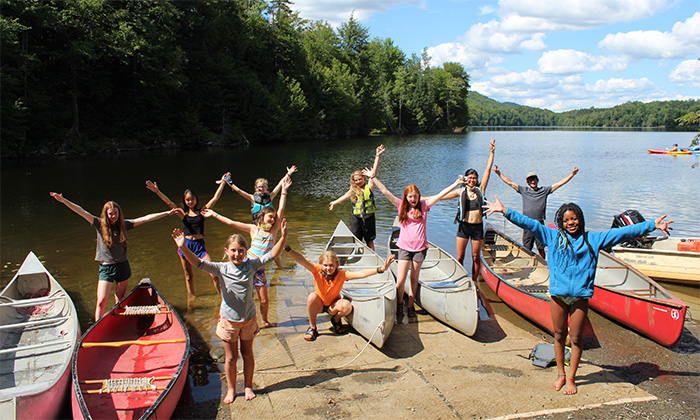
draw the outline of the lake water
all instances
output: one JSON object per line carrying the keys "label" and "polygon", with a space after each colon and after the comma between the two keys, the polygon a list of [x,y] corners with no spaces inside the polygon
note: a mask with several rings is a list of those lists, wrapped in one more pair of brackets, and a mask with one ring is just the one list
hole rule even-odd
{"label": "lake water", "polygon": [[[0,256],[0,286],[8,283],[28,252],[33,250],[74,298],[84,328],[93,319],[98,264],[94,261],[96,231],[78,216],[48,195],[49,191],[63,192],[64,196],[97,216],[105,200],[117,200],[128,219],[167,209],[165,205],[143,185],[148,178],[158,182],[160,188],[177,204],[185,187],[195,189],[203,203],[209,200],[217,187],[214,183],[226,171],[232,172],[234,183],[251,192],[255,178],[265,176],[273,187],[291,163],[297,165],[287,207],[291,245],[313,260],[320,254],[339,219],[349,222],[350,205],[348,201],[328,212],[328,203],[348,190],[350,172],[372,164],[376,146],[383,142],[387,148],[379,166],[379,177],[397,197],[408,183],[417,184],[424,196],[435,194],[473,166],[483,176],[491,137],[497,140],[495,164],[514,181],[522,183],[527,172],[537,171],[541,185],[551,185],[570,173],[576,165],[582,170],[572,180],[549,197],[547,217],[551,221],[558,206],[565,202],[577,202],[583,209],[588,230],[608,229],[615,214],[634,208],[650,219],[666,214],[675,221],[673,236],[700,237],[700,196],[697,192],[700,168],[690,169],[700,156],[648,155],[646,148],[668,148],[674,143],[684,146],[690,142],[693,133],[598,131],[522,131],[479,131],[456,135],[427,135],[284,144],[244,149],[215,149],[191,152],[140,152],[81,157],[69,157],[48,161],[3,162],[1,171]],[[180,311],[205,347],[217,345],[214,329],[219,302],[207,274],[195,272],[198,299],[188,303],[181,268],[170,232],[182,223],[174,216],[140,226],[129,233],[129,257],[133,272],[129,289],[142,277],[151,277],[168,300]],[[454,254],[456,200],[438,203],[428,215],[428,239]],[[250,222],[249,203],[227,188],[214,209],[236,220]],[[377,241],[379,253],[385,255],[385,244],[396,212],[378,190]],[[312,290],[311,277],[300,266],[289,271],[273,270],[272,301],[284,293],[282,283],[299,281]],[[211,219],[206,225],[206,242],[213,259],[221,259],[221,248],[231,229]],[[497,194],[506,206],[521,210],[520,196],[493,174],[486,193],[488,199]],[[211,393],[207,387],[214,387],[218,397],[217,372],[210,373],[210,380],[200,381],[200,394]],[[697,288],[672,288],[678,296],[697,296]],[[501,228],[505,224],[500,216],[488,219]],[[507,232],[519,239],[518,229],[507,225]],[[294,266],[292,260],[285,256],[284,265]]]}

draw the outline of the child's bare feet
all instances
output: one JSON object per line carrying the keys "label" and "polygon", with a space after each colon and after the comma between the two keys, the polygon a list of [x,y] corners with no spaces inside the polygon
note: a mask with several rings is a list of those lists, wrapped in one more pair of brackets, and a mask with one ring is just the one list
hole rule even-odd
{"label": "child's bare feet", "polygon": [[566,384],[563,393],[566,395],[572,395],[577,393],[577,387],[575,383],[575,377],[566,376]]}
{"label": "child's bare feet", "polygon": [[565,374],[558,374],[558,375],[557,379],[550,384],[551,388],[556,391],[558,391],[564,386],[566,379]]}
{"label": "child's bare feet", "polygon": [[266,328],[276,327],[277,325],[278,324],[267,321],[263,321],[262,323],[262,327],[263,329]]}
{"label": "child's bare feet", "polygon": [[233,402],[234,401],[236,397],[235,392],[236,392],[235,389],[228,388],[227,393],[224,398],[223,401],[225,404],[229,404]]}
{"label": "child's bare feet", "polygon": [[251,387],[246,387],[244,391],[246,401],[247,400],[251,400],[255,398],[256,396]]}

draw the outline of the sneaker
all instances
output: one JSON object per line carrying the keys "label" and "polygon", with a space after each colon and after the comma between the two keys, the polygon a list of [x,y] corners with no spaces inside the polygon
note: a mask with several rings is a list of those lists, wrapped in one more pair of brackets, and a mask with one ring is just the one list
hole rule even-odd
{"label": "sneaker", "polygon": [[409,307],[407,310],[408,317],[413,318],[417,317],[417,315],[414,307]]}

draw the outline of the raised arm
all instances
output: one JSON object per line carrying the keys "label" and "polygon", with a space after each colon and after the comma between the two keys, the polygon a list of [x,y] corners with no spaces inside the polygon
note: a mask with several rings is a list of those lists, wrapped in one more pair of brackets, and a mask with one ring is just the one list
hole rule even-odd
{"label": "raised arm", "polygon": [[288,175],[283,178],[282,187],[281,197],[278,206],[277,215],[274,226],[272,227],[271,232],[275,235],[280,228],[281,224],[285,210],[288,194],[288,190],[292,183],[291,176],[290,178]]}
{"label": "raised arm", "polygon": [[353,194],[353,192],[350,188],[345,194],[335,200],[331,201],[329,204],[329,210],[333,210],[335,205],[336,205],[346,200],[351,198]]}
{"label": "raised arm", "polygon": [[383,266],[375,268],[366,269],[358,271],[347,271],[347,279],[350,280],[365,278],[374,274],[379,274],[383,273],[388,269],[390,265],[395,259],[395,255],[392,254],[385,262]]}
{"label": "raised arm", "polygon": [[270,198],[272,199],[279,193],[282,188],[284,180],[288,177],[291,179],[291,175],[295,172],[297,171],[297,167],[294,165],[290,166],[292,167],[287,167],[287,172],[285,176],[280,179],[280,180],[273,190],[270,194]]}
{"label": "raised arm", "polygon": [[281,224],[281,232],[282,236],[273,247],[270,252],[274,258],[279,257],[283,248],[285,247],[287,238],[288,236],[287,223],[286,219],[282,219]]}
{"label": "raised arm", "polygon": [[187,261],[193,266],[197,266],[200,262],[200,258],[195,255],[186,245],[185,235],[183,233],[180,229],[174,229],[171,236]]}
{"label": "raised arm", "polygon": [[486,211],[486,215],[489,216],[496,212],[502,213],[504,215],[506,214],[508,209],[500,202],[497,195],[494,195],[494,201],[492,202],[485,200],[484,208]]}
{"label": "raised arm", "polygon": [[[374,180],[375,184],[385,196],[394,206],[398,206],[399,199],[395,196],[376,178]],[[363,170],[363,174],[367,176],[368,176],[369,171],[367,170]]]}
{"label": "raised arm", "polygon": [[296,251],[290,247],[286,247],[285,249],[289,254],[292,258],[308,270],[313,272],[314,267],[313,263],[312,263],[305,258],[302,254]]}
{"label": "raised arm", "polygon": [[382,143],[381,145],[377,147],[376,151],[375,158],[372,169],[371,168],[372,174],[369,178],[368,176],[369,181],[368,182],[370,189],[374,190],[374,179],[378,173],[378,166],[381,155],[386,151],[385,147]]}
{"label": "raised arm", "polygon": [[206,208],[201,211],[202,216],[207,217],[212,217],[217,220],[233,228],[243,232],[249,233],[257,227],[253,224],[249,224],[235,221],[214,211]]}
{"label": "raised arm", "polygon": [[157,220],[166,216],[174,214],[178,214],[180,218],[184,217],[184,213],[182,209],[178,207],[171,209],[167,211],[156,213],[149,214],[135,219],[133,221],[135,227],[145,223]]}
{"label": "raised arm", "polygon": [[230,185],[233,191],[234,191],[247,200],[252,204],[254,203],[254,199],[253,195],[246,192],[241,189],[231,181]]}
{"label": "raised arm", "polygon": [[77,214],[85,219],[88,223],[92,224],[95,218],[93,215],[85,210],[80,206],[74,203],[63,197],[62,193],[50,192],[50,195],[55,198],[58,202],[62,203]]}
{"label": "raised arm", "polygon": [[505,183],[512,188],[517,192],[519,191],[519,185],[513,181],[508,177],[502,173],[497,165],[494,165],[493,172],[497,174],[504,183]]}
{"label": "raised arm", "polygon": [[170,200],[163,192],[159,190],[157,183],[149,180],[147,180],[145,185],[147,189],[153,192],[164,202],[168,205],[168,207],[172,209],[178,207],[175,203]]}
{"label": "raised arm", "polygon": [[490,151],[489,156],[482,180],[480,186],[482,193],[486,190],[489,181],[491,170],[494,160],[496,143],[495,139],[491,139],[490,146]]}
{"label": "raised arm", "polygon": [[424,200],[429,208],[452,192],[456,187],[466,184],[466,180],[462,177],[458,177],[457,180],[434,196],[425,197]]}
{"label": "raised arm", "polygon": [[219,184],[214,196],[207,202],[203,208],[210,209],[214,206],[220,197],[223,191],[224,186],[227,185],[226,179],[230,179],[230,172],[226,172],[217,183]]}
{"label": "raised arm", "polygon": [[558,182],[552,185],[552,192],[553,192],[560,187],[567,183],[579,172],[579,168],[578,167],[574,167],[571,173],[567,176]]}

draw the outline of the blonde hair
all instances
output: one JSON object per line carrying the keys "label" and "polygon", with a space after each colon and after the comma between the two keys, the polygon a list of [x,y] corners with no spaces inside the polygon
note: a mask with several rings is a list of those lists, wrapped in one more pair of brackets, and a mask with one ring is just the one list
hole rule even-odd
{"label": "blonde hair", "polygon": [[357,176],[363,177],[366,183],[366,178],[364,174],[359,169],[351,173],[350,180],[350,189],[353,193],[351,199],[353,203],[356,202],[358,196],[363,197],[364,192],[363,187],[357,186],[354,182],[354,178]]}
{"label": "blonde hair", "polygon": [[124,224],[124,220],[122,211],[119,205],[113,201],[108,201],[103,206],[100,218],[101,229],[100,230],[102,238],[107,247],[110,248],[116,244],[113,241],[113,234],[112,225],[109,221],[107,214],[107,211],[114,208],[118,210],[118,218],[115,224],[119,232],[118,244],[125,246],[127,245],[127,241],[126,230]]}
{"label": "blonde hair", "polygon": [[323,264],[324,261],[330,261],[334,263],[334,264],[338,266],[340,265],[339,260],[336,253],[332,251],[325,251],[320,255],[319,260],[319,264]]}
{"label": "blonde hair", "polygon": [[[248,245],[247,242],[244,237],[240,234],[231,234],[227,239],[224,245],[224,249],[228,249],[228,248],[232,243],[236,243],[247,249],[248,249]],[[226,259],[227,257],[226,253],[225,252],[223,258]]]}
{"label": "blonde hair", "polygon": [[257,187],[258,183],[262,182],[268,190],[269,188],[269,184],[267,179],[263,178],[259,178],[255,180],[254,185],[254,189]]}

